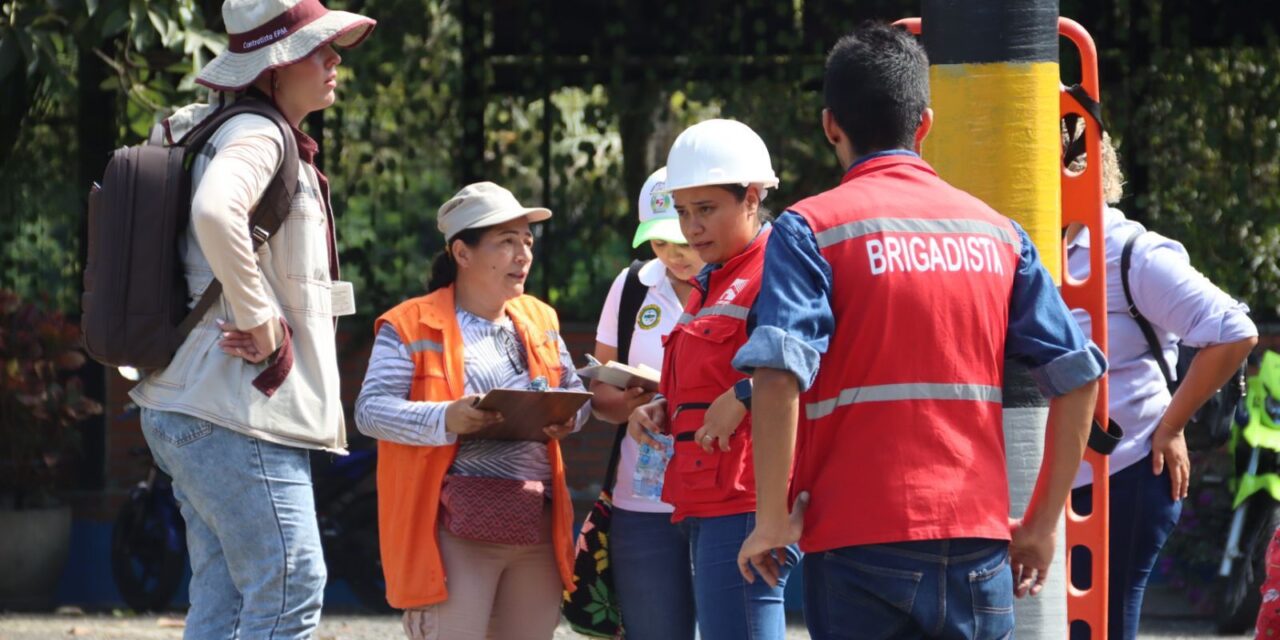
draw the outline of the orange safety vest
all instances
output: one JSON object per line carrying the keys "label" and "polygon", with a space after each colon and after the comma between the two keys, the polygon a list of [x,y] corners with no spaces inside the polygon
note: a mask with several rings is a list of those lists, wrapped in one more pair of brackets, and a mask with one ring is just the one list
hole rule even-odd
{"label": "orange safety vest", "polygon": [[[455,457],[457,446],[417,446],[379,441],[377,475],[380,544],[389,605],[406,610],[447,600],[446,578],[439,548],[437,521],[443,480]],[[382,315],[375,324],[375,335],[385,322],[392,325],[411,354],[415,367],[409,401],[452,401],[464,396],[464,346],[456,316],[453,285],[404,302]],[[544,376],[553,388],[560,384],[558,318],[553,308],[527,294],[508,302],[505,308],[526,347],[530,378]],[[572,536],[573,513],[559,443],[553,440],[547,444],[552,473],[553,546],[558,569],[566,590],[573,591],[572,568],[573,559]]]}

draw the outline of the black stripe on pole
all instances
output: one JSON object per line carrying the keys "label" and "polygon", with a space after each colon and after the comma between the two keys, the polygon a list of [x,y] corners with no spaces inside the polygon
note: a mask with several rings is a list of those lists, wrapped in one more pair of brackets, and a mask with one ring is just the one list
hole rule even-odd
{"label": "black stripe on pole", "polygon": [[[1058,62],[1058,29],[1059,3],[1055,0],[994,0],[981,2],[972,0],[924,0],[922,6],[922,41],[932,64],[994,63],[999,62]],[[938,29],[930,25],[944,25]]]}
{"label": "black stripe on pole", "polygon": [[1040,408],[1048,406],[1048,400],[1040,391],[1026,366],[1014,360],[1006,360],[1003,385],[1003,405],[1004,409]]}

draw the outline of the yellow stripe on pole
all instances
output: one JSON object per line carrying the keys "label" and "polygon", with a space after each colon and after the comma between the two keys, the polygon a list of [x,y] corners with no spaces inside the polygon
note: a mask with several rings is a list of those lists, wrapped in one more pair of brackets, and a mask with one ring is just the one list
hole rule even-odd
{"label": "yellow stripe on pole", "polygon": [[1057,284],[1061,282],[1060,200],[1059,65],[1055,62],[1001,62],[933,65],[930,69],[931,99],[935,115],[933,129],[923,144],[923,155],[945,181],[976,196],[1001,213],[1017,221],[1027,232]]}

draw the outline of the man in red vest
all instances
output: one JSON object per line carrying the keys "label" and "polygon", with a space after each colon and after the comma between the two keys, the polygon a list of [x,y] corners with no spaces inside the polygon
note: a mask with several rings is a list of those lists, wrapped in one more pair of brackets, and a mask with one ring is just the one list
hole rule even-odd
{"label": "man in red vest", "polygon": [[[743,576],[772,580],[778,568],[774,551],[798,540],[804,553],[805,616],[812,637],[1007,637],[1013,629],[1013,597],[1039,593],[1053,554],[1055,530],[1083,454],[1105,357],[1082,335],[1024,230],[977,199],[945,183],[917,153],[932,124],[926,54],[912,36],[897,28],[871,24],[840,40],[828,58],[824,81],[823,129],[846,170],[840,186],[796,204],[778,218],[768,245],[755,328],[733,365],[754,375],[753,430],[757,491],[757,524],[738,557]],[[1011,522],[1001,410],[1006,358],[1024,364],[1051,404],[1044,460],[1025,518]]]}

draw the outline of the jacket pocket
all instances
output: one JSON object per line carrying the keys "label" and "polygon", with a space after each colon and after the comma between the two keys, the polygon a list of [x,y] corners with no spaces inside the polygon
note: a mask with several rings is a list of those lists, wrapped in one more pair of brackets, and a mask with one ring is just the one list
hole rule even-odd
{"label": "jacket pocket", "polygon": [[277,233],[278,243],[273,247],[272,254],[276,260],[282,260],[284,264],[276,264],[277,273],[284,273],[286,281],[277,292],[282,306],[287,309],[323,316],[331,315],[332,301],[327,221],[319,212],[299,209],[296,200],[295,205]]}
{"label": "jacket pocket", "polygon": [[692,502],[704,502],[721,498],[722,492],[720,486],[719,471],[723,456],[719,451],[705,452],[698,444],[691,441],[677,441],[674,446],[673,461],[681,499]]}
{"label": "jacket pocket", "polygon": [[730,340],[741,330],[745,331],[744,323],[733,318],[718,316],[709,316],[695,320],[685,327],[685,331],[694,337],[714,343],[724,343]]}

